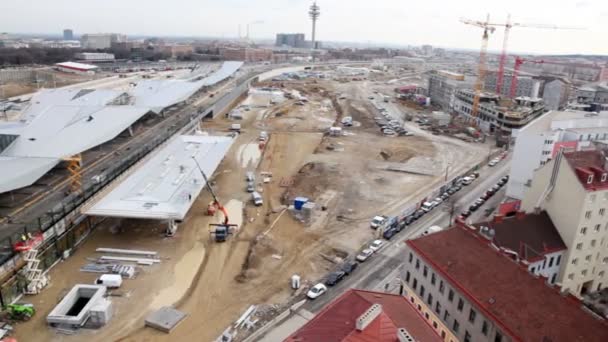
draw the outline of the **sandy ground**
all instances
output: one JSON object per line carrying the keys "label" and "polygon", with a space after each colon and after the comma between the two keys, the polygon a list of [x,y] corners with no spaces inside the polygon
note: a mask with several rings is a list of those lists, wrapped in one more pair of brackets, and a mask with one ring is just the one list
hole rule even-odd
{"label": "sandy ground", "polygon": [[[289,287],[289,278],[297,272],[307,285],[335,266],[321,256],[342,257],[358,250],[362,243],[374,237],[368,221],[375,213],[396,211],[415,200],[442,181],[442,177],[403,174],[377,169],[378,162],[406,162],[415,156],[466,167],[481,157],[476,148],[423,136],[388,138],[381,135],[374,122],[361,90],[351,83],[336,85],[326,81],[316,83],[286,82],[284,90],[296,91],[309,100],[302,106],[294,104],[294,98],[269,106],[269,98],[262,95],[251,96],[244,101],[250,110],[244,111],[243,131],[214,176],[216,191],[238,221],[234,203],[244,202],[243,224],[238,232],[225,243],[212,243],[208,231],[209,217],[203,215],[210,198],[206,191],[200,196],[174,238],[162,238],[162,225],[153,222],[129,221],[122,224],[123,232],[115,235],[102,228],[78,250],[75,255],[51,271],[52,285],[40,295],[26,298],[35,304],[39,313],[35,319],[17,327],[18,338],[27,341],[79,341],[85,338],[94,341],[174,341],[210,341],[216,338],[252,304],[262,304],[266,312],[273,311],[271,305],[284,303],[294,295]],[[161,264],[143,270],[137,279],[126,281],[123,297],[113,297],[117,312],[110,325],[97,331],[83,331],[73,336],[58,335],[45,327],[44,318],[60,297],[61,293],[77,282],[91,283],[96,275],[76,271],[99,246],[157,250],[164,259]],[[143,327],[143,318],[155,308],[172,304],[189,315],[170,335]],[[283,209],[295,196],[305,196],[328,209],[319,210],[313,223],[308,228]],[[256,208],[245,191],[245,172],[257,170],[256,186],[264,198],[264,205]],[[340,137],[329,137],[322,134],[344,115],[352,116],[357,124]],[[211,130],[225,130],[232,122],[224,118],[202,125]],[[259,154],[257,138],[261,129],[269,132],[270,138],[263,152]],[[272,172],[271,183],[261,183],[260,171]],[[336,94],[349,93],[349,100],[336,100]]]}

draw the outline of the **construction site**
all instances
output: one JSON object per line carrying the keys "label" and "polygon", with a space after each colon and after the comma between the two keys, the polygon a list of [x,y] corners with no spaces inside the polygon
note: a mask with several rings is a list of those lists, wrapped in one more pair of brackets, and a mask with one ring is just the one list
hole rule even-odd
{"label": "construction site", "polygon": [[[464,175],[488,160],[494,142],[453,137],[456,128],[441,130],[432,117],[450,122],[449,116],[434,114],[431,105],[395,94],[398,85],[421,79],[412,69],[392,66],[377,70],[359,64],[342,66],[370,71],[366,76],[345,76],[338,66],[295,67],[267,71],[270,67],[243,69],[229,62],[176,72],[172,81],[136,79],[108,81],[98,90],[45,91],[33,97],[34,103],[16,103],[9,118],[29,117],[27,127],[3,126],[3,168],[2,221],[4,238],[2,302],[32,304],[36,313],[26,322],[15,324],[14,333],[19,340],[121,340],[125,341],[185,339],[211,341],[225,334],[240,341],[288,306],[302,299],[307,289],[347,257],[353,256],[379,233],[369,229],[369,220],[377,214],[402,215],[414,211],[427,197],[437,196],[445,181]],[[53,138],[42,138],[43,127],[49,127],[45,112],[64,110],[66,121]],[[120,110],[131,116],[102,126],[109,131],[99,136],[86,126]],[[49,149],[38,148],[35,166],[26,146],[39,141]],[[298,274],[303,286],[293,291],[289,280]],[[82,144],[67,145],[61,140],[76,136]],[[94,111],[82,107],[85,97],[88,105],[96,104]],[[170,326],[155,323],[169,316]],[[71,106],[81,113],[74,118]]]}

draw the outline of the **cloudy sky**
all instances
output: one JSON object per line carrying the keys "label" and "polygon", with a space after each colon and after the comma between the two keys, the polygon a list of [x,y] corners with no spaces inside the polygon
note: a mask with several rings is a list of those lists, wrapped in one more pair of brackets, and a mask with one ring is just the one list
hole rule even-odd
{"label": "cloudy sky", "polygon": [[[515,23],[546,24],[585,28],[585,30],[559,30],[524,28],[513,28],[509,42],[510,51],[541,53],[588,53],[608,55],[608,0],[502,0],[430,0],[418,1],[396,0],[317,0],[322,10],[317,32],[320,40],[388,43],[408,45],[430,44],[441,47],[479,49],[481,30],[458,22],[460,18],[482,19],[489,12],[492,21],[504,22],[510,12]],[[41,33],[59,33],[64,28],[73,28],[76,33],[117,32],[129,34],[171,36],[181,35],[200,36],[236,37],[240,23],[244,35],[246,23],[260,21],[264,23],[250,26],[252,38],[272,38],[278,32],[303,32],[310,36],[310,22],[306,13],[311,0],[65,0],[0,0],[0,32]],[[501,50],[503,31],[498,30],[490,39],[490,49]]]}

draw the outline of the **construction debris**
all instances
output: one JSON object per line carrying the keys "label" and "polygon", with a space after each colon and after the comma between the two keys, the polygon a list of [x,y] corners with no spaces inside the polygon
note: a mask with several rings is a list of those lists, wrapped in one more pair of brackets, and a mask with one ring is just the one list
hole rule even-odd
{"label": "construction debris", "polygon": [[160,259],[137,258],[127,257],[104,256],[103,255],[102,257],[101,255],[100,260],[105,261],[119,261],[130,262],[134,262],[139,264],[148,265],[148,262],[155,263],[160,263]]}
{"label": "construction debris", "polygon": [[137,250],[124,249],[106,248],[98,248],[97,247],[96,252],[101,253],[107,253],[122,254],[133,255],[152,256],[157,256],[158,253],[153,251]]}
{"label": "construction debris", "polygon": [[152,313],[146,317],[145,322],[145,326],[153,328],[166,333],[170,333],[173,329],[187,317],[187,314],[170,307],[163,307],[158,310]]}

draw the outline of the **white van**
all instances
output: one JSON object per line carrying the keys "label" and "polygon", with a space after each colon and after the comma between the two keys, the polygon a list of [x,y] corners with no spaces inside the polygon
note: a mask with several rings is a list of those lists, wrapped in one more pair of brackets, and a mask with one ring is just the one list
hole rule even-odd
{"label": "white van", "polygon": [[117,274],[104,274],[102,275],[96,279],[95,284],[99,285],[103,285],[107,287],[108,288],[119,288],[122,284],[122,279],[121,275]]}
{"label": "white van", "polygon": [[261,195],[256,191],[255,190],[252,194],[252,199],[255,206],[262,206],[263,204],[263,199]]}

